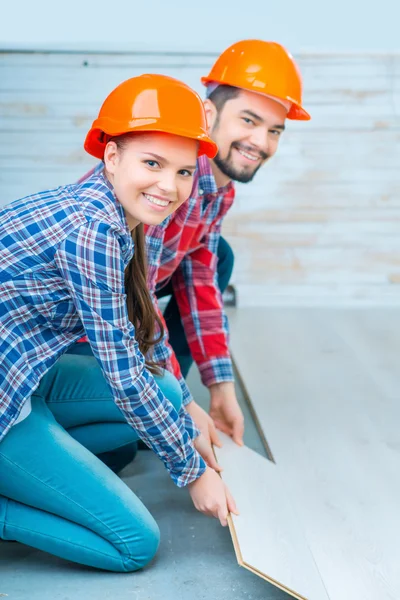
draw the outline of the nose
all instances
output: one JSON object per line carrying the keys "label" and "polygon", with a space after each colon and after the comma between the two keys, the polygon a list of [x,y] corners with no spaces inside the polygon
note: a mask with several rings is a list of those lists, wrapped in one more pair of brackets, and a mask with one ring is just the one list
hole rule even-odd
{"label": "nose", "polygon": [[176,181],[176,176],[173,171],[169,171],[165,169],[162,173],[158,182],[158,186],[160,190],[165,194],[173,195],[177,190]]}
{"label": "nose", "polygon": [[259,150],[265,152],[267,155],[269,146],[268,141],[268,131],[261,127],[257,127],[252,133],[249,139],[249,143],[255,147]]}

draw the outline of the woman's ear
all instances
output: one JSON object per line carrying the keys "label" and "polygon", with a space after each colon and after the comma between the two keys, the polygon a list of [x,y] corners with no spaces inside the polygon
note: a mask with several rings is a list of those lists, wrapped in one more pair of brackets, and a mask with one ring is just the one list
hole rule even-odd
{"label": "woman's ear", "polygon": [[119,158],[119,152],[116,143],[113,141],[109,141],[106,146],[104,153],[104,161],[106,169],[108,172],[114,175],[115,173],[116,166],[118,162]]}
{"label": "woman's ear", "polygon": [[217,110],[215,106],[211,100],[209,99],[205,99],[203,103],[204,105],[206,116],[208,129],[211,133],[217,118]]}

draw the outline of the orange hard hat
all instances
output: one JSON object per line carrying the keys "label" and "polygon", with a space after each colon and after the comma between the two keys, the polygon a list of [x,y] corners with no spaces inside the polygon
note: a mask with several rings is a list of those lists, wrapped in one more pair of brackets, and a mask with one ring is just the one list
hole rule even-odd
{"label": "orange hard hat", "polygon": [[205,153],[210,159],[216,155],[218,148],[214,141],[207,134],[207,124],[204,106],[199,95],[187,85],[180,81],[164,75],[152,74],[145,74],[124,81],[111,92],[104,102],[96,119],[86,137],[84,147],[87,152],[99,159],[103,159],[105,147],[110,136],[117,136],[126,133],[148,131],[169,133],[199,141],[199,156]]}
{"label": "orange hard hat", "polygon": [[232,45],[221,54],[212,68],[209,75],[200,79],[205,86],[214,83],[228,85],[271,96],[291,103],[287,118],[298,120],[310,120],[310,116],[302,106],[302,79],[299,69],[292,56],[282,45],[273,42],[258,40],[243,40]]}

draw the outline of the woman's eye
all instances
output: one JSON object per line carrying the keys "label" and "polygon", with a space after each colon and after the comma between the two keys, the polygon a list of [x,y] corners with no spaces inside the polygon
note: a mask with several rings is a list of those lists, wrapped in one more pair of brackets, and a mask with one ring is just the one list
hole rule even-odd
{"label": "woman's eye", "polygon": [[242,118],[245,122],[246,124],[250,124],[254,125],[255,124],[253,120],[249,118],[245,117],[242,117]]}
{"label": "woman's eye", "polygon": [[160,166],[158,162],[157,164],[157,161],[151,160],[146,160],[145,163],[151,167],[158,167]]}
{"label": "woman's eye", "polygon": [[179,174],[183,175],[185,177],[191,177],[193,176],[193,172],[192,172],[188,170],[184,169],[180,171],[179,170]]}

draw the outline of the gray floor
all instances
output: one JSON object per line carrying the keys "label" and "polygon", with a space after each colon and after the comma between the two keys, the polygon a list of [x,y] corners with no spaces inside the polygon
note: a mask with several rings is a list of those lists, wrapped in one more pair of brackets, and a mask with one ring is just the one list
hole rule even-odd
{"label": "gray floor", "polygon": [[[354,309],[310,308],[252,308],[239,308],[230,314],[231,348],[262,428],[270,442],[279,473],[300,523],[330,600],[400,600],[400,522],[399,517],[400,495],[399,393],[400,387],[400,310],[387,308]],[[299,564],[291,561],[290,568],[295,572]]]}
{"label": "gray floor", "polygon": [[[150,452],[142,451],[134,462],[126,468],[122,475],[124,480],[140,497],[155,517],[160,526],[162,542],[157,556],[152,565],[140,572],[132,574],[114,574],[87,569],[19,544],[0,542],[0,597],[6,594],[10,600],[165,600],[180,598],[187,600],[288,600],[290,596],[237,565],[229,531],[219,526],[217,521],[203,516],[194,510],[187,492],[177,489],[169,479],[160,461]],[[242,406],[246,419],[245,444],[264,454],[264,450],[246,406]],[[189,382],[198,402],[206,407],[208,394],[199,381],[196,369],[192,369]]]}

